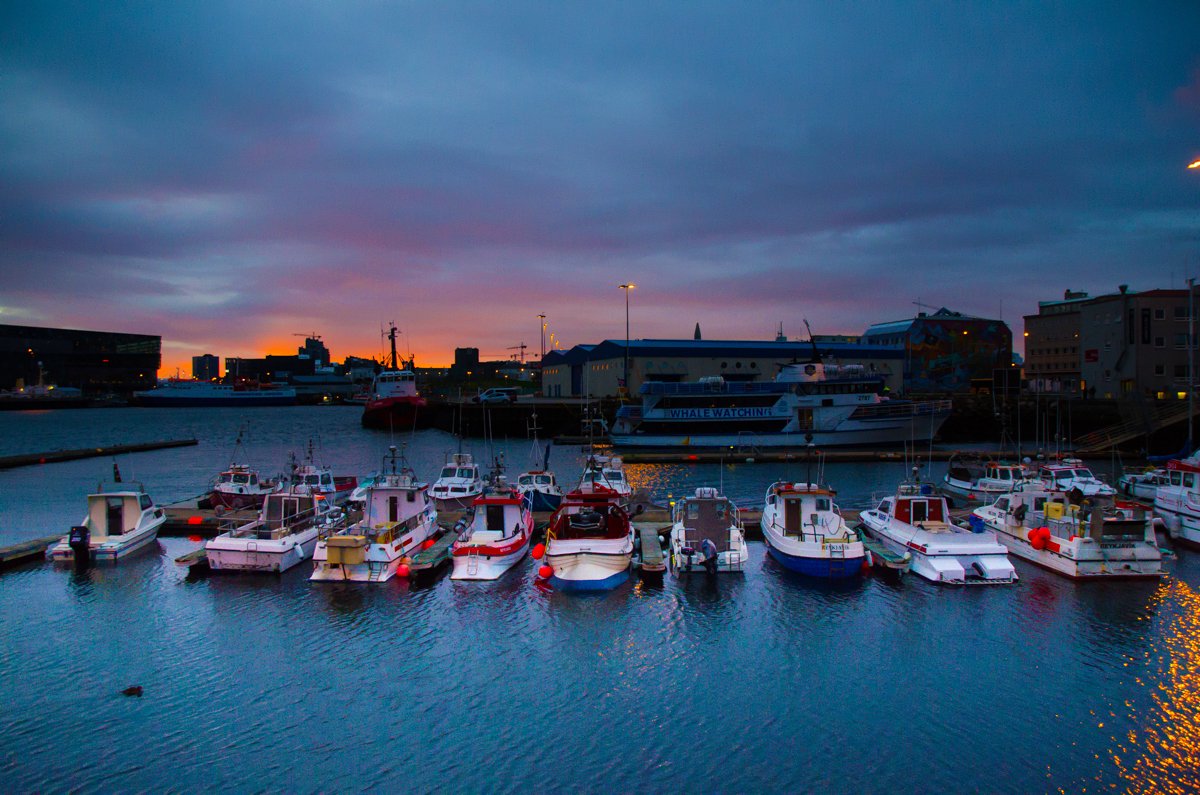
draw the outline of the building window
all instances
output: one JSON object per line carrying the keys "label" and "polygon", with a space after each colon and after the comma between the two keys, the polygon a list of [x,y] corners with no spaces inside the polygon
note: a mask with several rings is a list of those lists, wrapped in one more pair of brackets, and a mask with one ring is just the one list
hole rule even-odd
{"label": "building window", "polygon": [[1186,306],[1174,306],[1174,319],[1178,321],[1188,319],[1188,311]]}
{"label": "building window", "polygon": [[1187,378],[1187,368],[1186,364],[1176,364],[1174,367],[1174,378]]}
{"label": "building window", "polygon": [[1161,308],[1154,308],[1154,320],[1165,320],[1165,309]]}
{"label": "building window", "polygon": [[1154,340],[1154,347],[1159,348],[1165,348],[1165,338],[1161,336],[1156,336]]}
{"label": "building window", "polygon": [[1183,333],[1175,335],[1174,343],[1174,347],[1178,349],[1183,349],[1187,347],[1187,334]]}
{"label": "building window", "polygon": [[1154,376],[1165,376],[1165,364],[1156,364],[1154,367]]}

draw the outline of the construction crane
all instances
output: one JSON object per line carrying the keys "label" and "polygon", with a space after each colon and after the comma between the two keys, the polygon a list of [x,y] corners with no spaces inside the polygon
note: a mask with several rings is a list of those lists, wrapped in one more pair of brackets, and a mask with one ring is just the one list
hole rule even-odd
{"label": "construction crane", "polygon": [[940,307],[923,303],[920,299],[910,302],[919,307],[919,309],[931,310],[936,311]]}
{"label": "construction crane", "polygon": [[520,354],[515,354],[511,357],[523,364],[525,351],[528,347],[523,341],[516,346],[510,346],[505,350],[518,350]]}
{"label": "construction crane", "polygon": [[321,335],[314,332],[310,333],[293,333],[292,336],[299,336],[314,339],[318,341],[322,341],[322,335]]}

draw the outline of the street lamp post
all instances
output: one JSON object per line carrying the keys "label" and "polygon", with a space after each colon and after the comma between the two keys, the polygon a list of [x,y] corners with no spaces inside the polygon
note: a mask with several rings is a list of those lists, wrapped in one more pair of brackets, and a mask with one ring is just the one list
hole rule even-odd
{"label": "street lamp post", "polygon": [[628,395],[629,383],[629,342],[630,338],[629,327],[629,292],[637,286],[634,283],[620,284],[619,288],[625,290],[625,328],[624,377],[623,385]]}
{"label": "street lamp post", "polygon": [[1188,444],[1190,449],[1194,439],[1193,431],[1194,419],[1194,400],[1195,382],[1194,377],[1195,343],[1194,278],[1187,279],[1189,295],[1189,321],[1188,344],[1187,348],[1188,354]]}
{"label": "street lamp post", "polygon": [[546,315],[543,313],[538,315],[539,320],[540,318],[541,346],[540,353],[543,360],[546,352],[545,347],[545,334],[547,326],[546,321]]}

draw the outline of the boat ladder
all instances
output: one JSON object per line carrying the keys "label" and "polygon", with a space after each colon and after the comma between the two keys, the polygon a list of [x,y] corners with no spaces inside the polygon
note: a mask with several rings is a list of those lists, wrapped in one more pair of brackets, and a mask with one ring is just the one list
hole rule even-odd
{"label": "boat ladder", "polygon": [[845,559],[845,545],[841,543],[833,544],[826,543],[830,559]]}
{"label": "boat ladder", "polygon": [[378,582],[383,573],[387,568],[387,563],[378,561],[368,560],[368,582]]}
{"label": "boat ladder", "polygon": [[478,574],[479,562],[479,554],[477,550],[472,550],[468,553],[467,560],[467,574],[472,576]]}

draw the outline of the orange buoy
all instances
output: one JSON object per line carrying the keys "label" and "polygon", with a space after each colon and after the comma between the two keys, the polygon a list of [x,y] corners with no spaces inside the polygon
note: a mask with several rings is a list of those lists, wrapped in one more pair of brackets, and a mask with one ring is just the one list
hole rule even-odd
{"label": "orange buoy", "polygon": [[396,574],[397,576],[405,578],[409,577],[410,573],[410,567],[406,564],[402,563],[397,567]]}
{"label": "orange buoy", "polygon": [[422,544],[422,549],[426,550],[432,547],[435,543],[434,539],[428,537]]}
{"label": "orange buoy", "polygon": [[531,553],[532,557],[536,560],[540,560],[543,556],[545,552],[545,544],[541,543],[537,543],[533,548]]}
{"label": "orange buoy", "polygon": [[538,575],[540,579],[548,580],[552,576],[554,572],[552,568],[548,565],[541,565],[538,570]]}

